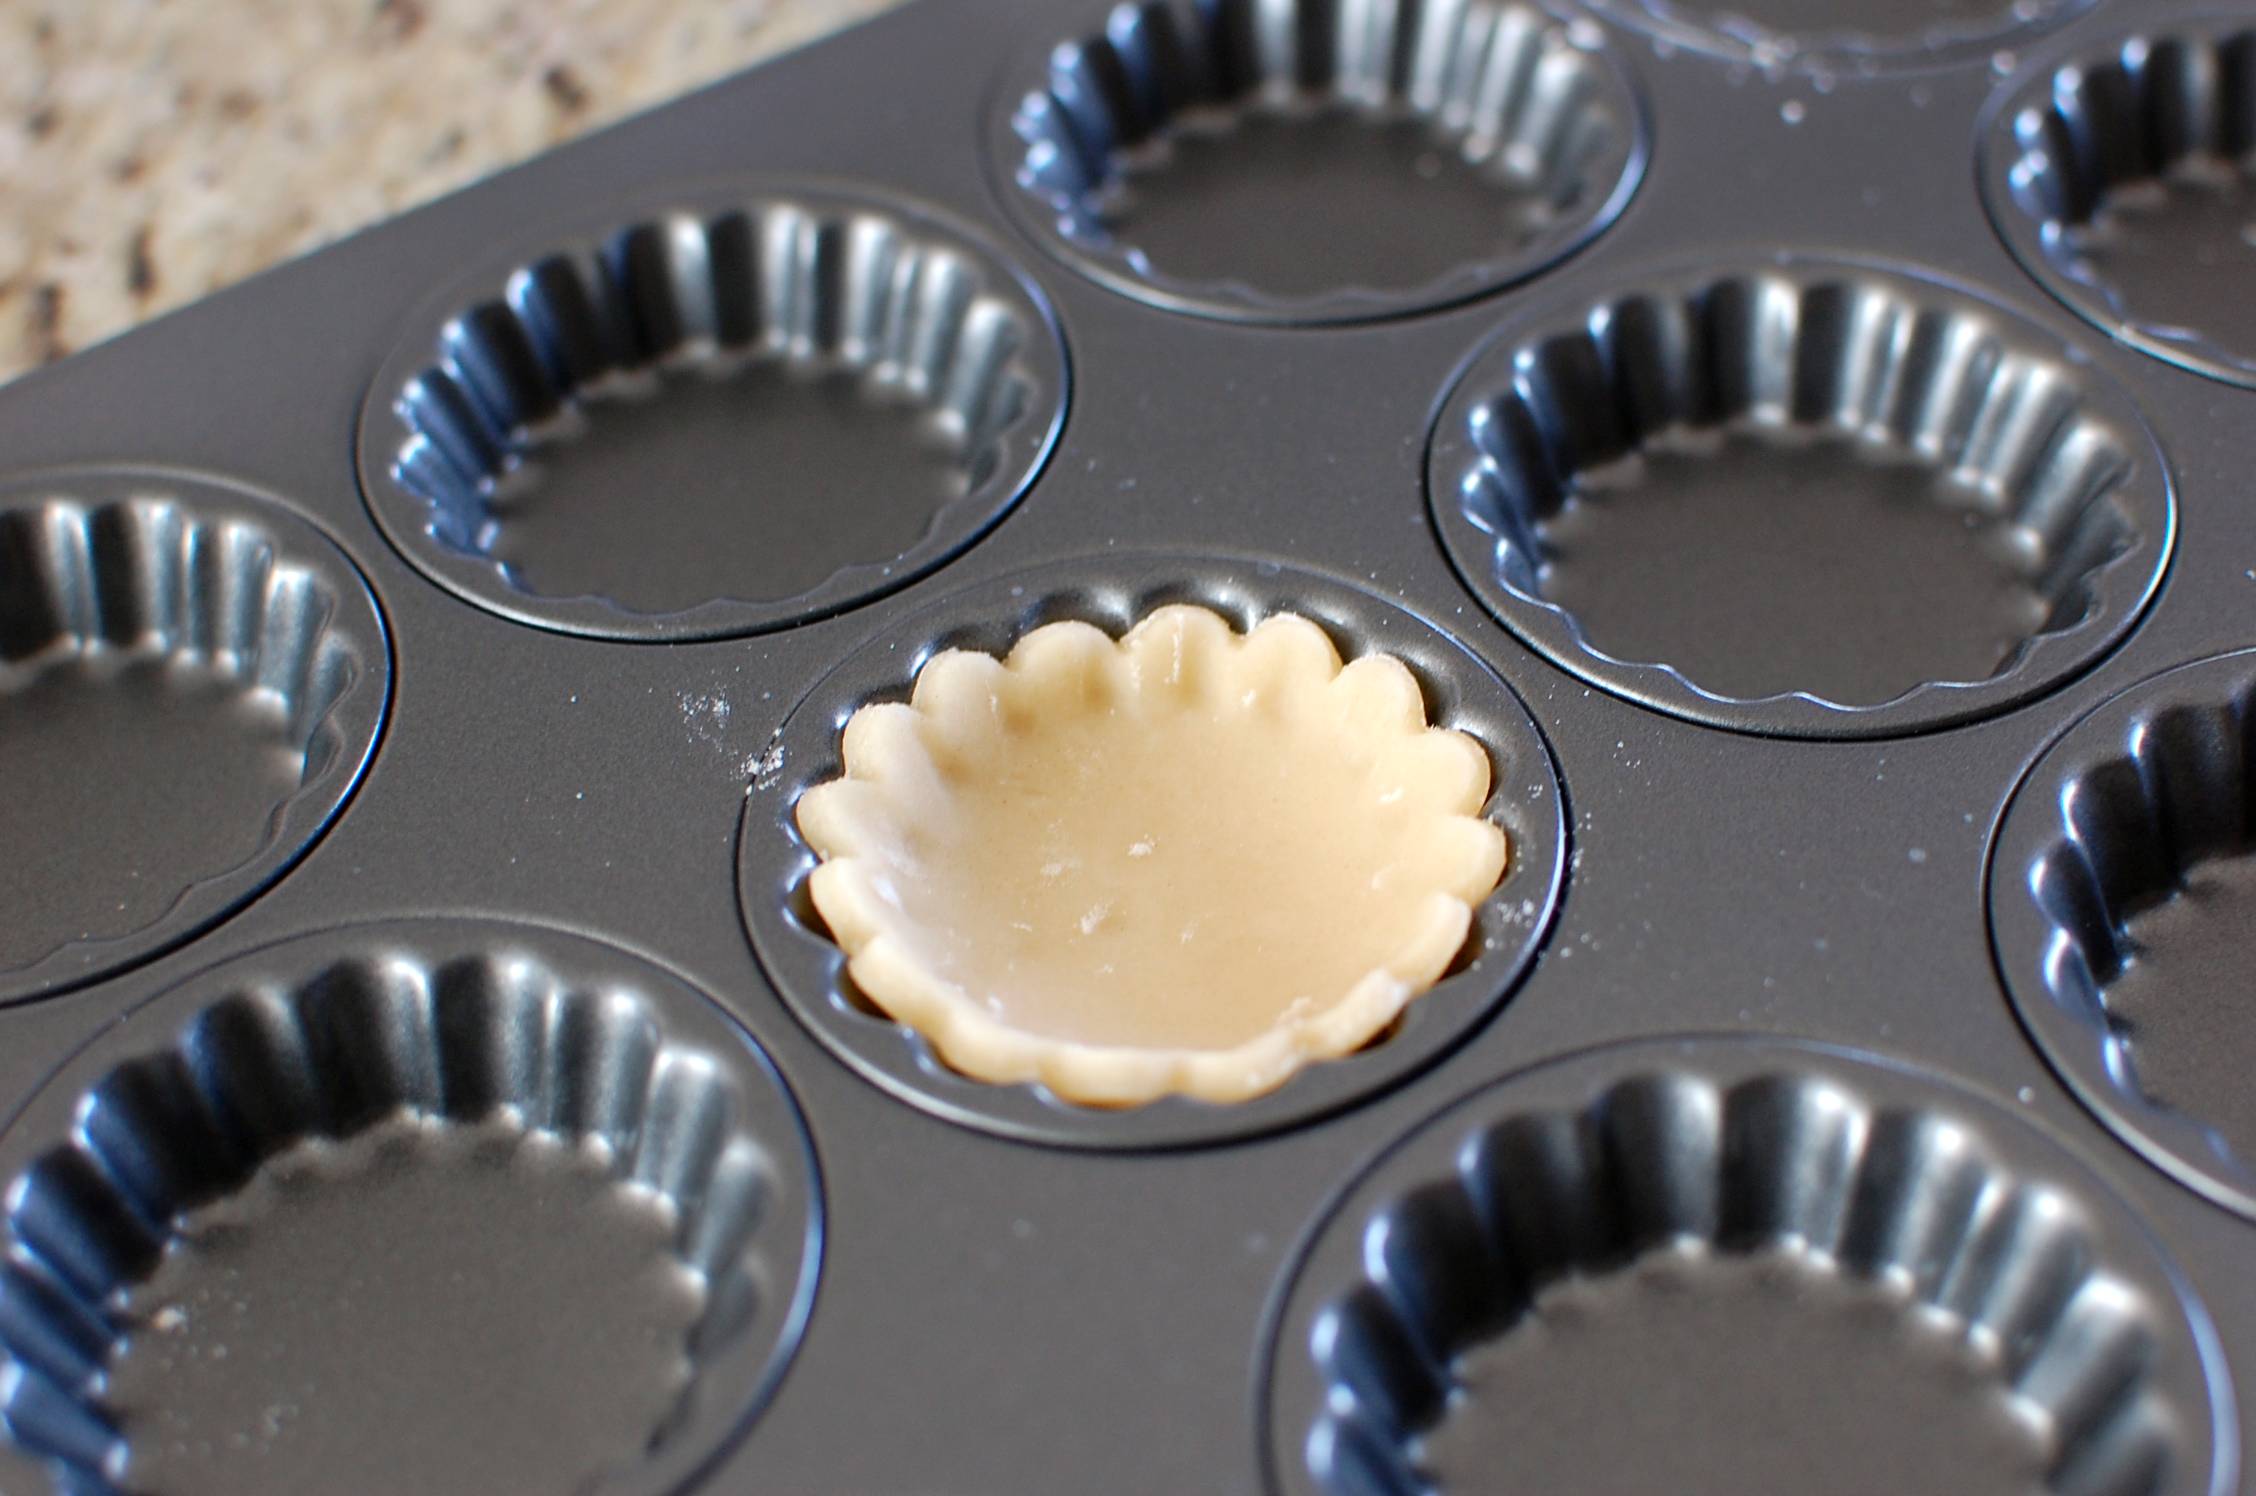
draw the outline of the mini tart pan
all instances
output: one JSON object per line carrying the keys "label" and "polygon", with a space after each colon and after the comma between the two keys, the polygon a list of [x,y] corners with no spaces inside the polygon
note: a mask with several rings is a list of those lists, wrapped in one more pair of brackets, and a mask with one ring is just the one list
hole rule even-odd
{"label": "mini tart pan", "polygon": [[1648,32],[1659,43],[1683,47],[1770,72],[1789,69],[1820,78],[1916,73],[2007,54],[2090,8],[2096,0],[1588,0],[1594,10]]}
{"label": "mini tart pan", "polygon": [[1594,685],[1667,714],[1735,730],[1788,737],[1865,738],[1907,734],[1993,714],[2051,689],[2093,663],[2130,631],[2161,584],[2175,536],[2175,498],[2167,465],[2138,409],[2080,350],[1965,291],[1903,270],[1787,255],[1746,265],[1652,272],[1602,296],[1551,302],[1513,318],[1471,359],[1442,404],[1427,456],[1429,497],[1442,540],[1462,578],[1503,623],[1549,659]]}
{"label": "mini tart pan", "polygon": [[[112,1024],[49,1079],[0,1136],[8,1245],[0,1276],[0,1415],[16,1444],[47,1459],[58,1489],[87,1494],[141,1490],[144,1466],[163,1472],[161,1490],[296,1491],[341,1469],[417,1471],[436,1488],[521,1488],[650,1493],[683,1491],[764,1403],[805,1322],[815,1282],[821,1219],[814,1162],[793,1101],[752,1040],[700,992],[641,960],[574,934],[484,921],[416,920],[342,929],[277,945],[205,972]],[[432,1204],[440,1144],[477,1128],[519,1143]],[[621,1311],[653,1271],[676,1285],[673,1319],[653,1330]],[[381,1131],[409,1136],[367,1168],[306,1168]],[[441,1470],[514,1440],[542,1469]],[[595,1200],[557,1221],[567,1166],[597,1176]],[[608,1219],[627,1213],[643,1227],[638,1255],[623,1263]],[[579,1452],[594,1468],[560,1465],[593,1428],[614,1428],[619,1447]],[[418,1323],[440,1292],[459,1298],[445,1327]],[[134,1374],[138,1355],[176,1360],[172,1375]],[[673,1380],[638,1386],[654,1357]],[[113,1402],[130,1383],[140,1394],[130,1411]]]}
{"label": "mini tart pan", "polygon": [[363,490],[378,524],[413,565],[448,591],[501,616],[571,634],[647,642],[745,635],[817,618],[875,598],[945,562],[990,528],[1033,481],[1063,422],[1065,353],[1045,298],[973,230],[924,207],[857,189],[786,183],[666,197],[652,207],[537,237],[442,293],[416,314],[376,378],[361,413],[358,454]]}
{"label": "mini tart pan", "polygon": [[1989,912],[1997,957],[2016,1011],[2055,1069],[2113,1131],[2157,1166],[2218,1203],[2256,1218],[2256,1108],[2247,1079],[2256,1060],[2256,1024],[2249,1017],[2250,931],[2256,928],[2256,652],[2242,652],[2174,669],[2135,686],[2086,716],[2044,754],[2018,789],[2000,826],[1989,873]]}
{"label": "mini tart pan", "polygon": [[2098,1496],[2220,1496],[2234,1488],[2236,1448],[2227,1375],[2205,1315],[2128,1207],[2063,1147],[1969,1091],[1891,1063],[1796,1043],[1719,1040],[1651,1041],[1584,1052],[1471,1094],[1393,1144],[1326,1214],[1306,1246],[1276,1320],[1266,1387],[1266,1452],[1275,1489],[1294,1494],[1607,1490],[1736,1491],[2015,1490]]}
{"label": "mini tart pan", "polygon": [[181,472],[119,468],[40,473],[0,483],[0,780],[45,791],[7,796],[0,817],[7,916],[0,937],[0,1002],[47,995],[150,958],[224,918],[286,872],[339,813],[372,756],[390,698],[387,631],[363,577],[331,540],[275,500],[218,479]]}
{"label": "mini tart pan", "polygon": [[[770,754],[781,768],[748,795],[739,840],[739,890],[743,916],[762,964],[793,1013],[853,1071],[906,1102],[963,1125],[1015,1138],[1093,1150],[1177,1147],[1247,1138],[1326,1115],[1418,1073],[1476,1030],[1508,996],[1550,928],[1567,864],[1566,823],[1559,781],[1540,731],[1512,691],[1472,653],[1418,617],[1345,582],[1265,561],[1126,553],[1062,562],[996,579],[941,602],[857,650],[794,708]],[[1310,1064],[1265,1096],[1224,1104],[1176,1096],[1118,1110],[1070,1104],[1040,1085],[984,1083],[950,1071],[923,1036],[877,1012],[847,974],[845,957],[816,914],[806,884],[817,859],[798,830],[793,810],[805,790],[841,775],[841,730],[856,709],[873,701],[905,700],[919,667],[943,648],[977,649],[999,657],[1032,628],[1067,618],[1088,622],[1117,637],[1154,609],[1172,602],[1208,607],[1242,632],[1274,613],[1298,613],[1327,629],[1344,659],[1379,651],[1404,661],[1426,692],[1429,723],[1472,735],[1491,756],[1492,795],[1484,810],[1510,837],[1510,862],[1499,888],[1475,908],[1466,953],[1436,985],[1414,999],[1386,1035],[1346,1058]]]}
{"label": "mini tart pan", "polygon": [[1049,39],[1008,70],[988,126],[988,147],[998,194],[1026,231],[1085,275],[1152,306],[1257,323],[1336,324],[1406,315],[1490,292],[1544,270],[1610,226],[1636,190],[1648,152],[1641,102],[1595,28],[1574,25],[1526,0],[1391,5],[1308,0],[1127,0],[1103,12],[1092,6],[1087,31]]}
{"label": "mini tart pan", "polygon": [[2144,7],[2125,10],[2138,24],[2046,54],[1999,92],[1984,126],[1981,177],[1985,203],[1997,230],[2022,265],[2043,287],[2102,331],[2157,358],[2236,385],[2256,387],[2256,319],[2246,298],[2247,222],[2251,215],[2250,155],[2256,146],[2256,20],[2245,11],[2157,17]]}

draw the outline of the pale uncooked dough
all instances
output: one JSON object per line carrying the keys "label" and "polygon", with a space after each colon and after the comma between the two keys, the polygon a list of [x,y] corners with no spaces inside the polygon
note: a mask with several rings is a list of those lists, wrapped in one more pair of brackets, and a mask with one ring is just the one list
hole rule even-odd
{"label": "pale uncooked dough", "polygon": [[1122,1106],[1177,1092],[1222,1102],[1271,1091],[1308,1060],[1347,1054],[1369,1041],[1444,973],[1467,939],[1472,907],[1498,886],[1508,857],[1504,831],[1480,814],[1491,781],[1487,754],[1469,735],[1428,726],[1417,682],[1398,659],[1370,653],[1345,666],[1324,630],[1300,616],[1275,615],[1242,636],[1211,610],[1181,605],[1155,610],[1118,641],[1086,623],[1053,623],[1026,634],[1003,660],[968,650],[938,654],[918,673],[911,702],[863,707],[844,730],[844,777],[809,790],[796,808],[800,828],[821,859],[810,892],[862,991],[890,1016],[925,1033],[952,1067],[985,1081],[1040,1081],[1069,1101]]}

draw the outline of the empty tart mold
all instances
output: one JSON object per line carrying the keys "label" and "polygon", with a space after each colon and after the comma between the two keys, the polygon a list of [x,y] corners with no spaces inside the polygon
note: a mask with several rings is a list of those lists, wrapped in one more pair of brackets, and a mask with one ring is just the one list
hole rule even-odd
{"label": "empty tart mold", "polygon": [[0,1001],[52,993],[158,954],[224,917],[281,875],[340,812],[373,752],[389,694],[386,630],[364,580],[335,545],[276,501],[213,478],[153,470],[88,470],[29,476],[0,484],[0,781],[14,788],[0,799]]}
{"label": "empty tart mold", "polygon": [[2189,17],[2112,34],[2034,64],[2003,92],[1985,129],[1984,193],[1998,230],[2021,263],[2048,290],[2100,329],[2156,357],[2237,385],[2256,386],[2256,316],[2245,295],[2250,221],[2256,212],[2249,168],[2256,130],[2256,25],[2245,13]]}
{"label": "empty tart mold", "polygon": [[992,526],[1032,481],[1062,423],[1066,373],[1061,342],[1041,295],[970,231],[920,207],[859,193],[796,188],[680,201],[561,245],[551,240],[470,277],[418,316],[374,383],[362,415],[359,458],[368,503],[386,534],[422,572],[457,595],[509,618],[572,633],[638,641],[741,635],[825,615],[880,595],[945,562]]}
{"label": "empty tart mold", "polygon": [[1338,323],[1387,317],[1468,298],[1536,273],[1605,229],[1635,191],[1646,153],[1638,99],[1594,27],[1574,27],[1533,2],[1465,0],[1434,4],[1148,0],[1118,5],[1011,73],[989,140],[1004,200],[1030,231],[1083,273],[1152,305],[1261,323]]}
{"label": "empty tart mold", "polygon": [[1147,1146],[1243,1135],[1333,1108],[1436,1057],[1498,1003],[1546,925],[1562,862],[1560,809],[1546,754],[1519,705],[1473,657],[1405,613],[1340,584],[1268,566],[1107,558],[989,584],[864,649],[793,712],[780,745],[791,774],[747,802],[741,891],[761,956],[797,1013],[862,1073],[922,1106],[997,1131],[1089,1146]]}
{"label": "empty tart mold", "polygon": [[416,921],[329,932],[265,950],[207,972],[114,1023],[47,1082],[0,1139],[8,1179],[0,1287],[0,1417],[15,1448],[43,1460],[60,1492],[250,1495],[345,1489],[381,1469],[389,1489],[668,1493],[685,1489],[764,1401],[807,1316],[816,1268],[819,1210],[811,1156],[792,1101],[748,1035],[680,979],[580,936],[482,922]]}
{"label": "empty tart mold", "polygon": [[1983,58],[2010,58],[2010,48],[2024,44],[2090,7],[2092,0],[1590,0],[1597,11],[1644,30],[1663,46],[1681,46],[1773,72],[1791,70],[1821,78],[1917,72]]}
{"label": "empty tart mold", "polygon": [[1480,1091],[1413,1130],[1348,1190],[1315,1231],[1280,1309],[1269,1372],[1267,1449],[1276,1486],[1289,1494],[1636,1491],[1697,1493],[1951,1490],[2121,1496],[2220,1496],[2234,1488],[2236,1449],[2227,1376],[2205,1316],[2127,1206],[2062,1147],[1973,1094],[1892,1064],[1790,1043],[1652,1042],[1584,1053]]}
{"label": "empty tart mold", "polygon": [[1437,524],[1460,575],[1505,624],[1551,660],[1602,688],[1678,717],[1785,737],[1867,737],[1914,731],[1989,714],[2047,690],[2092,663],[2132,628],[2162,580],[2174,534],[2174,500],[2167,468],[2137,410],[2077,349],[1954,287],[1883,268],[1789,257],[1738,270],[1655,273],[1616,293],[1535,310],[1507,325],[1468,367],[1443,405],[1429,450],[1429,492]]}
{"label": "empty tart mold", "polygon": [[2164,1170],[2224,1205],[2256,1217],[2256,1104],[2247,1081],[2256,1057],[2256,1019],[2250,1016],[2251,931],[2256,929],[2256,653],[2241,653],[2168,671],[2101,705],[2047,751],[2018,790],[2000,828],[1990,872],[1989,909],[1999,962],[2016,1010],[2056,1070],[2114,1131]]}

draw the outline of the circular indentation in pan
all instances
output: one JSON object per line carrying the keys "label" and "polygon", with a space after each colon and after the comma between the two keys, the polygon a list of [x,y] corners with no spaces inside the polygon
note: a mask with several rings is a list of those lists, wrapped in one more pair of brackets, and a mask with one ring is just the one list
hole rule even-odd
{"label": "circular indentation in pan", "polygon": [[1791,68],[1817,76],[1915,72],[1960,63],[2023,44],[2090,7],[2094,0],[1589,0],[1595,10],[1650,33],[1656,40],[1771,70]]}
{"label": "circular indentation in pan", "polygon": [[1804,737],[1882,737],[1975,718],[2037,695],[2090,664],[2130,630],[2161,581],[2174,535],[2174,502],[2166,464],[2135,407],[2075,349],[1962,291],[1899,271],[1787,257],[1742,270],[1659,273],[1603,299],[1536,311],[1507,325],[1464,372],[1443,407],[1429,453],[1429,494],[1440,533],[1460,575],[1509,628],[1555,662],[1599,686],[1669,714],[1743,731]]}
{"label": "circular indentation in pan", "polygon": [[287,870],[338,813],[372,755],[389,696],[389,648],[380,615],[357,569],[325,536],[272,500],[211,478],[156,470],[93,469],[32,476],[0,484],[0,848],[0,1002],[47,994],[148,958],[220,920]]}
{"label": "circular indentation in pan", "polygon": [[1997,954],[2013,1004],[2054,1068],[2112,1129],[2163,1169],[2228,1207],[2256,1217],[2256,1103],[2247,1080],[2256,1058],[2256,1019],[2248,1004],[2256,924],[2256,653],[2241,653],[2172,670],[2102,704],[2047,751],[2017,791],[2000,828],[1989,874],[1989,910]]}
{"label": "circular indentation in pan", "polygon": [[631,640],[706,638],[757,632],[828,614],[880,595],[948,560],[991,527],[1032,482],[1062,423],[1067,371],[1059,335],[1038,291],[967,229],[905,202],[814,187],[680,200],[558,248],[553,236],[467,280],[417,317],[373,385],[362,415],[358,454],[365,493],[381,527],[418,569],[459,596],[506,617],[570,633]]}
{"label": "circular indentation in pan", "polygon": [[1426,5],[1145,1],[1116,5],[1098,24],[1012,71],[988,132],[1001,196],[1027,229],[1077,268],[1115,289],[1157,306],[1235,320],[1310,324],[1376,319],[1460,301],[1537,273],[1606,228],[1636,190],[1646,151],[1640,102],[1593,27],[1573,27],[1534,4],[1502,0]]}
{"label": "circular indentation in pan", "polygon": [[1414,1130],[1350,1188],[1312,1236],[1272,1331],[1265,1451],[1275,1486],[1292,1493],[1637,1491],[1714,1492],[2022,1491],[2104,1496],[2220,1495],[2234,1488],[2236,1444],[2228,1376],[2207,1319],[2127,1206],[2066,1150],[1979,1097],[1891,1064],[1795,1044],[1712,1040],[1645,1043],[1587,1052],[1479,1091]]}
{"label": "circular indentation in pan", "polygon": [[[1168,1147],[1245,1138],[1321,1116],[1413,1075],[1457,1045],[1503,1002],[1549,928],[1566,866],[1566,825],[1559,784],[1537,727],[1508,687],[1470,652],[1419,618],[1345,582],[1265,562],[1155,554],[1108,554],[1003,577],[935,605],[861,647],[794,708],[770,754],[781,769],[756,783],[744,810],[739,851],[740,898],[748,929],[763,965],[793,1012],[850,1068],[897,1097],[946,1119],[1007,1136],[1087,1149]],[[1038,1085],[989,1084],[952,1072],[920,1034],[883,1016],[856,989],[806,890],[816,859],[797,829],[793,808],[805,790],[841,774],[840,732],[856,708],[876,700],[904,700],[922,662],[944,648],[974,648],[998,655],[1041,623],[1078,618],[1117,636],[1152,609],[1173,601],[1210,607],[1242,631],[1272,613],[1295,612],[1324,626],[1345,658],[1381,651],[1408,664],[1425,691],[1430,722],[1472,735],[1491,756],[1493,793],[1484,810],[1510,837],[1511,861],[1499,889],[1476,908],[1465,954],[1434,987],[1412,1000],[1395,1026],[1363,1051],[1303,1068],[1280,1088],[1248,1101],[1220,1104],[1173,1096],[1128,1109],[1070,1105]]]}
{"label": "circular indentation in pan", "polygon": [[2244,14],[2200,17],[2120,34],[2033,67],[1994,105],[1984,132],[1983,195],[1998,230],[2021,263],[2048,290],[2103,331],[2168,362],[2236,384],[2256,387],[2256,316],[2245,290],[2256,256],[2256,182],[2250,167],[2256,128],[2256,22]]}
{"label": "circular indentation in pan", "polygon": [[816,1272],[820,1212],[812,1157],[793,1103],[749,1036],[682,981],[620,951],[556,931],[469,921],[413,921],[328,932],[262,951],[205,973],[113,1024],[47,1082],[0,1142],[9,1187],[0,1283],[0,1414],[15,1445],[45,1460],[60,1490],[194,1496],[343,1490],[381,1469],[387,1488],[424,1491],[561,1490],[648,1493],[684,1491],[763,1403],[806,1320]]}

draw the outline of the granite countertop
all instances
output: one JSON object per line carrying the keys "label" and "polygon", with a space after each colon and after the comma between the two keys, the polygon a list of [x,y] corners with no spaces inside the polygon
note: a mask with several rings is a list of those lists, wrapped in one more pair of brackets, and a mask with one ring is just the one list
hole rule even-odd
{"label": "granite countertop", "polygon": [[0,0],[0,381],[575,136],[898,3],[894,0],[98,0]]}

